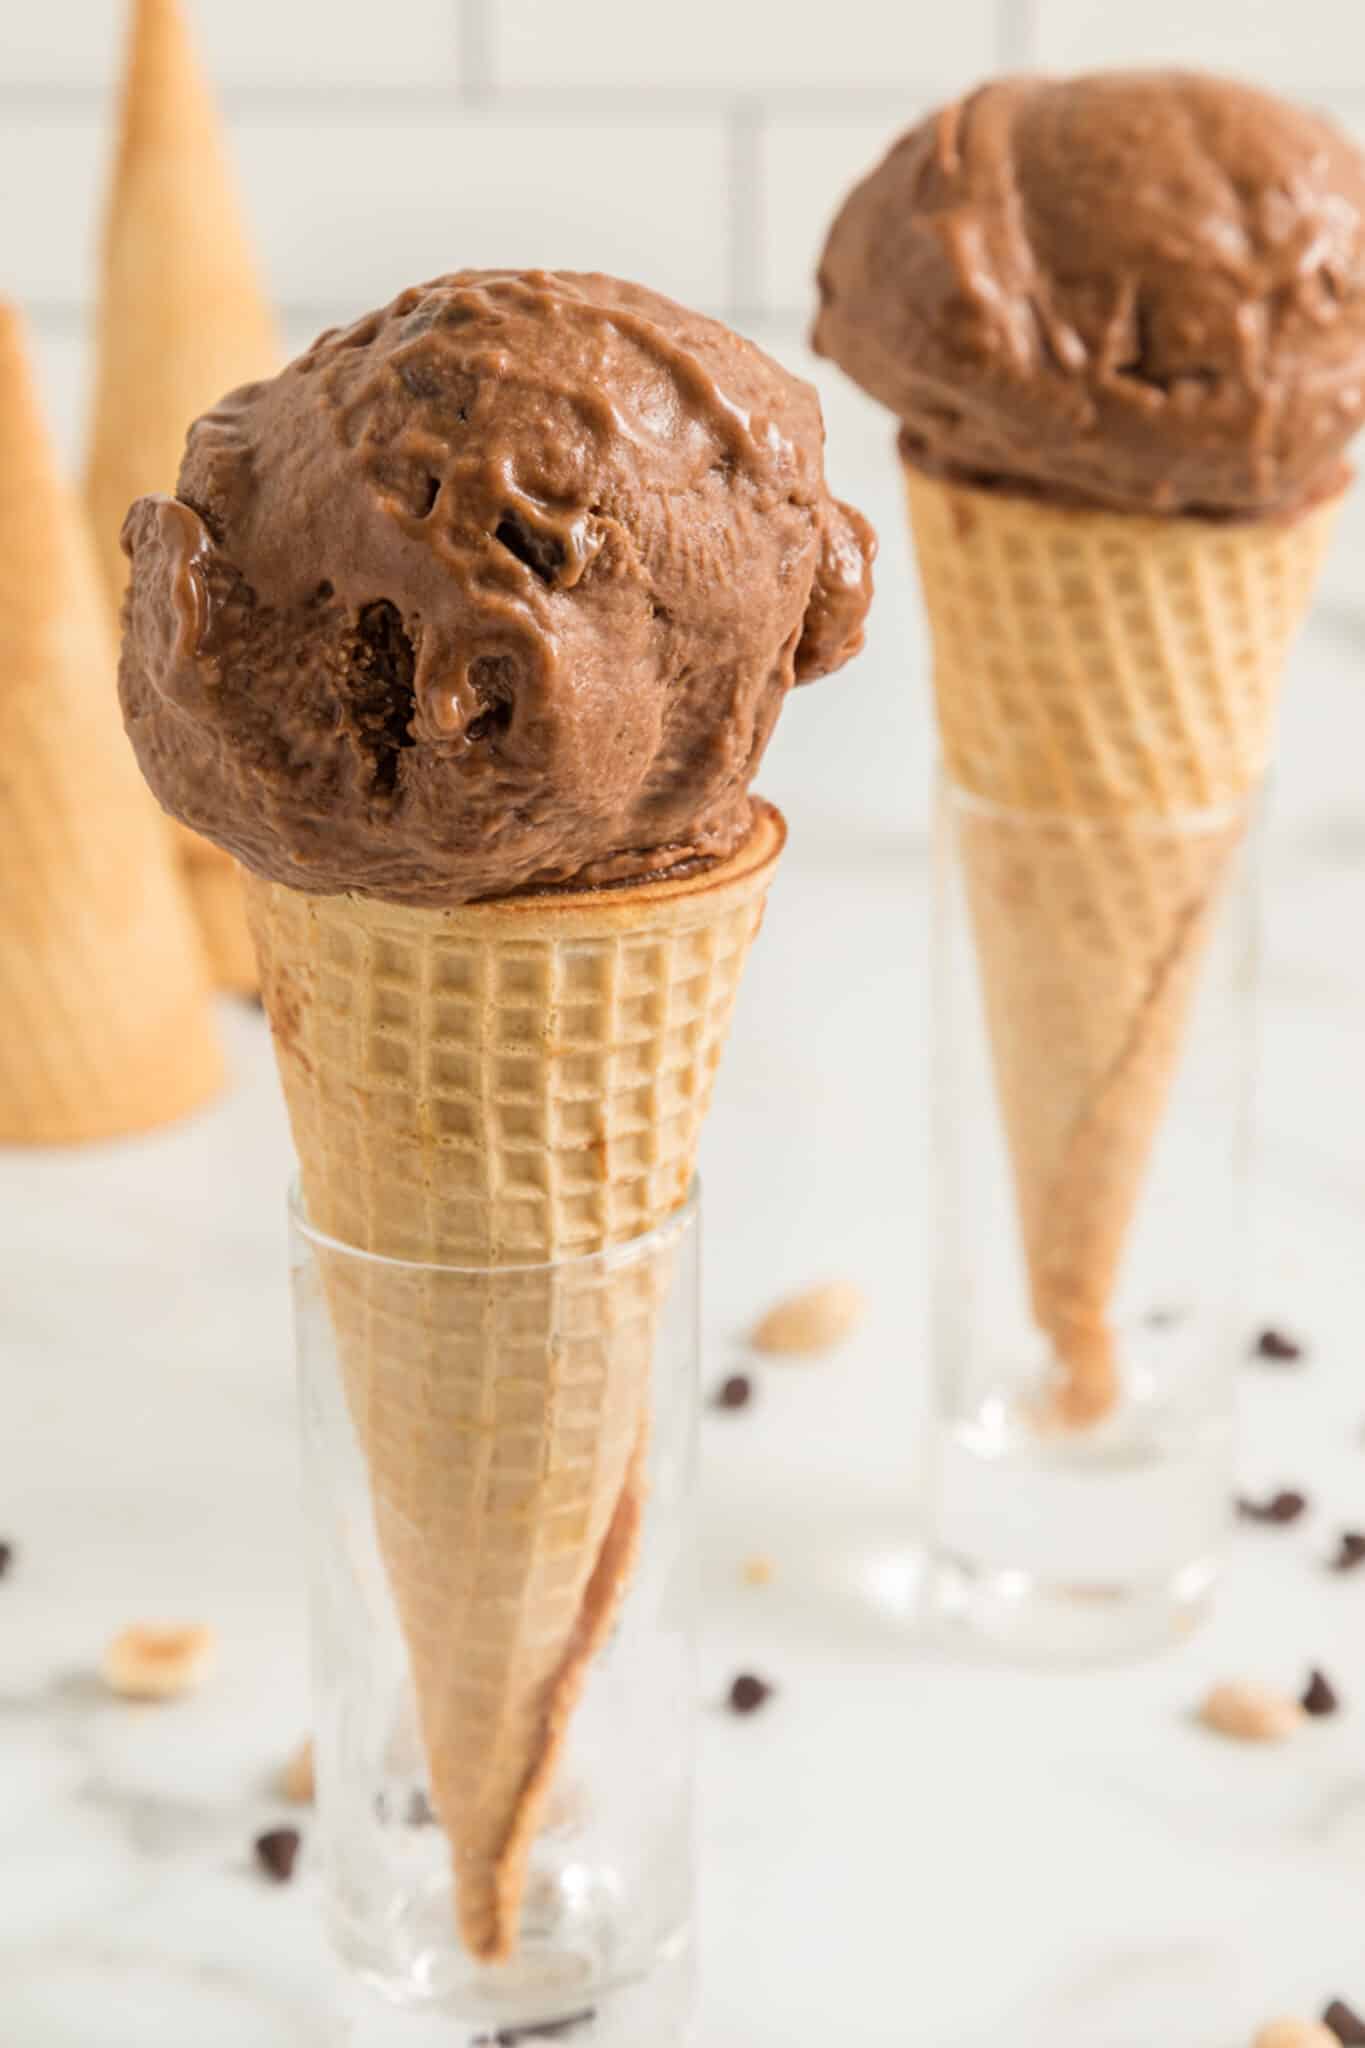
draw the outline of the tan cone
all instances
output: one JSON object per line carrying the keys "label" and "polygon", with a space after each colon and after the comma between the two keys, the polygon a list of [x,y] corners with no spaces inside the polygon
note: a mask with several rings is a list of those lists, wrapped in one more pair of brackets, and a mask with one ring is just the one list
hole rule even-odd
{"label": "tan cone", "polygon": [[1109,1313],[1126,1239],[1183,1043],[1188,1012],[1216,905],[1272,748],[1279,688],[1289,643],[1310,599],[1337,507],[1325,502],[1289,520],[1227,523],[1078,510],[934,480],[907,466],[910,515],[931,626],[938,716],[947,776],[976,802],[958,806],[958,830],[1035,1315],[1055,1354],[1061,1415],[1077,1423],[1099,1418],[1116,1400],[1119,1367]]}
{"label": "tan cone", "polygon": [[0,857],[0,1143],[55,1144],[97,1139],[148,1128],[191,1110],[215,1091],[222,1077],[202,955],[158,816],[149,805],[119,719],[112,640],[80,511],[60,478],[39,414],[19,317],[0,304]]}
{"label": "tan cone", "polygon": [[[103,582],[115,614],[121,604],[128,566],[118,543],[123,519],[136,496],[174,489],[190,423],[237,385],[272,374],[281,360],[280,341],[249,246],[218,112],[193,50],[179,0],[134,0],[101,255],[95,386],[85,491]],[[174,830],[201,917],[202,932],[220,985],[247,993],[256,986],[253,958],[229,855],[177,825]]]}
{"label": "tan cone", "polygon": [[310,1217],[328,1236],[399,1259],[499,1268],[491,1277],[333,1264],[325,1276],[349,1397],[368,1459],[379,1540],[408,1647],[434,1798],[452,1847],[462,1936],[478,1957],[505,1958],[515,1944],[527,1858],[576,1698],[630,1568],[640,1513],[660,1264],[515,1272],[624,1243],[663,1224],[684,1200],[741,973],[785,834],[778,814],[760,805],[750,843],[722,866],[671,882],[429,911],[340,897],[311,897],[248,878],[248,903]]}

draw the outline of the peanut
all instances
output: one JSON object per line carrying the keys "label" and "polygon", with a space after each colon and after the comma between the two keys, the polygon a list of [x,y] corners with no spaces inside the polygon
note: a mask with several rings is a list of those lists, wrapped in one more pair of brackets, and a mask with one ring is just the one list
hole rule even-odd
{"label": "peanut", "polygon": [[313,1803],[315,1796],[314,1751],[312,1737],[304,1739],[288,1760],[281,1775],[281,1788],[286,1799],[294,1803],[304,1805]]}
{"label": "peanut", "polygon": [[1216,1685],[1207,1695],[1200,1710],[1200,1718],[1210,1729],[1233,1738],[1248,1741],[1277,1741],[1285,1739],[1298,1728],[1304,1717],[1302,1708],[1294,1699],[1250,1681],[1232,1681]]}
{"label": "peanut", "polygon": [[148,1700],[169,1700],[194,1689],[205,1679],[214,1660],[217,1644],[214,1630],[202,1625],[168,1626],[133,1624],[114,1637],[103,1655],[102,1676],[111,1690],[123,1697]]}
{"label": "peanut", "polygon": [[1328,2028],[1319,2022],[1295,2018],[1279,2018],[1262,2027],[1256,2036],[1253,2048],[1341,2048],[1337,2036]]}
{"label": "peanut", "polygon": [[750,1342],[754,1350],[770,1354],[811,1355],[830,1349],[850,1336],[864,1318],[867,1306],[860,1290],[850,1282],[837,1280],[781,1300],[762,1317],[751,1333]]}

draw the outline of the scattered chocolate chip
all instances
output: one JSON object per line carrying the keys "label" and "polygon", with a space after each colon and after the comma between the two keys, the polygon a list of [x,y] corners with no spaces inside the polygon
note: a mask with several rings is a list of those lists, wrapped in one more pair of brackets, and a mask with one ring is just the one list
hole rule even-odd
{"label": "scattered chocolate chip", "polygon": [[1261,1331],[1254,1344],[1254,1356],[1264,1360],[1283,1363],[1297,1362],[1303,1358],[1303,1348],[1301,1344],[1276,1328],[1268,1327]]}
{"label": "scattered chocolate chip", "polygon": [[240,999],[244,1007],[259,1013],[264,1011],[264,1003],[263,998],[259,992],[250,992],[242,994]]}
{"label": "scattered chocolate chip", "polygon": [[1342,2000],[1333,2000],[1323,2013],[1323,2024],[1348,2048],[1353,2044],[1365,2044],[1365,2022]]}
{"label": "scattered chocolate chip", "polygon": [[407,1809],[407,1822],[410,1827],[425,1827],[435,1825],[437,1821],[437,1815],[425,1790],[418,1786],[411,1792]]}
{"label": "scattered chocolate chip", "polygon": [[287,1883],[292,1877],[301,1843],[301,1836],[297,1829],[285,1827],[266,1831],[257,1838],[254,1845],[256,1857],[262,1869],[277,1883]]}
{"label": "scattered chocolate chip", "polygon": [[4,1577],[12,1567],[15,1559],[15,1548],[10,1542],[0,1542],[0,1578]]}
{"label": "scattered chocolate chip", "polygon": [[588,2008],[562,2018],[502,2028],[493,2033],[480,2034],[474,2038],[472,2048],[521,2048],[521,2044],[560,2039],[596,2018],[596,2008]]}
{"label": "scattered chocolate chip", "polygon": [[1299,1519],[1306,1510],[1308,1504],[1305,1496],[1300,1491],[1287,1489],[1276,1492],[1262,1501],[1239,1496],[1236,1503],[1237,1514],[1243,1519],[1255,1522],[1277,1525],[1287,1525]]}
{"label": "scattered chocolate chip", "polygon": [[714,1397],[714,1405],[721,1409],[736,1410],[747,1406],[753,1397],[753,1384],[749,1377],[743,1374],[736,1374],[728,1377],[721,1383]]}
{"label": "scattered chocolate chip", "polygon": [[1325,1717],[1338,1712],[1341,1703],[1338,1695],[1326,1676],[1320,1669],[1314,1668],[1300,1702],[1304,1712],[1313,1717]]}
{"label": "scattered chocolate chip", "polygon": [[736,1677],[730,1688],[728,1699],[731,1711],[744,1716],[760,1709],[772,1695],[774,1689],[769,1683],[754,1675],[745,1673]]}
{"label": "scattered chocolate chip", "polygon": [[1354,1570],[1365,1562],[1365,1533],[1348,1529],[1341,1534],[1337,1553],[1331,1561],[1330,1569],[1342,1573]]}

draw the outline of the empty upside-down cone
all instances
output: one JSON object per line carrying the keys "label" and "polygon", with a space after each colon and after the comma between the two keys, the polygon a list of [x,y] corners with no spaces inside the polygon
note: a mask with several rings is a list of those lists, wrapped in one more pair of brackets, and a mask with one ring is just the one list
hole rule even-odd
{"label": "empty upside-down cone", "polygon": [[61,481],[39,415],[18,316],[0,303],[0,786],[0,1142],[44,1144],[96,1139],[153,1126],[199,1105],[222,1080],[201,949],[175,875],[168,837],[147,799],[120,725],[110,630],[79,509]]}
{"label": "empty upside-down cone", "polygon": [[720,866],[673,880],[427,911],[345,896],[312,897],[248,877],[248,903],[311,1223],[328,1236],[415,1266],[367,1273],[343,1258],[322,1266],[349,1400],[368,1462],[380,1546],[409,1653],[433,1796],[452,1848],[462,1935],[477,1956],[504,1958],[515,1945],[526,1862],[572,1709],[630,1567],[641,1506],[652,1343],[662,1270],[657,1260],[621,1270],[564,1264],[651,1232],[683,1204],[741,973],[785,834],[778,814],[759,804],[747,845]]}
{"label": "empty upside-down cone", "polygon": [[948,776],[965,795],[959,836],[1035,1317],[1053,1347],[1060,1415],[1076,1423],[1097,1419],[1114,1404],[1119,1376],[1109,1313],[1124,1245],[1182,1045],[1185,1022],[1219,893],[1271,751],[1280,676],[1330,534],[1336,504],[1326,501],[1292,517],[1229,522],[1075,509],[945,482],[907,466],[911,520],[930,618],[939,724]]}
{"label": "empty upside-down cone", "polygon": [[[148,492],[173,490],[189,424],[229,389],[272,373],[280,359],[279,342],[248,242],[218,112],[195,56],[178,0],[134,0],[116,149],[104,224],[99,291],[96,377],[85,491],[102,578],[116,616],[128,570],[118,539],[132,500]],[[255,989],[255,967],[232,861],[222,850],[177,825],[174,829],[216,979],[242,993]]]}

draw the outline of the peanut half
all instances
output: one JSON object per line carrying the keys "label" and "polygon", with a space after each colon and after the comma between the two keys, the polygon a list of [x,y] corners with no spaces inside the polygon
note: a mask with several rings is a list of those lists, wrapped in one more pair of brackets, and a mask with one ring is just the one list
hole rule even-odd
{"label": "peanut half", "polygon": [[111,1690],[122,1697],[147,1700],[169,1700],[196,1688],[208,1674],[216,1655],[217,1639],[214,1630],[204,1625],[165,1626],[135,1623],[116,1635],[105,1650],[101,1674]]}
{"label": "peanut half", "polygon": [[1200,1718],[1207,1727],[1232,1738],[1247,1741],[1280,1741],[1294,1733],[1304,1719],[1303,1709],[1293,1698],[1249,1681],[1232,1681],[1216,1685],[1207,1695],[1200,1709]]}
{"label": "peanut half", "polygon": [[753,1329],[749,1342],[755,1351],[783,1355],[812,1355],[829,1349],[845,1340],[861,1324],[867,1309],[862,1292],[850,1282],[835,1281],[786,1298],[769,1310]]}
{"label": "peanut half", "polygon": [[281,1774],[281,1788],[286,1799],[296,1804],[306,1805],[313,1803],[315,1796],[315,1773],[313,1740],[309,1737],[303,1740],[288,1760]]}
{"label": "peanut half", "polygon": [[1340,2048],[1338,2037],[1321,2022],[1294,2018],[1280,2018],[1266,2024],[1256,2035],[1253,2048]]}

